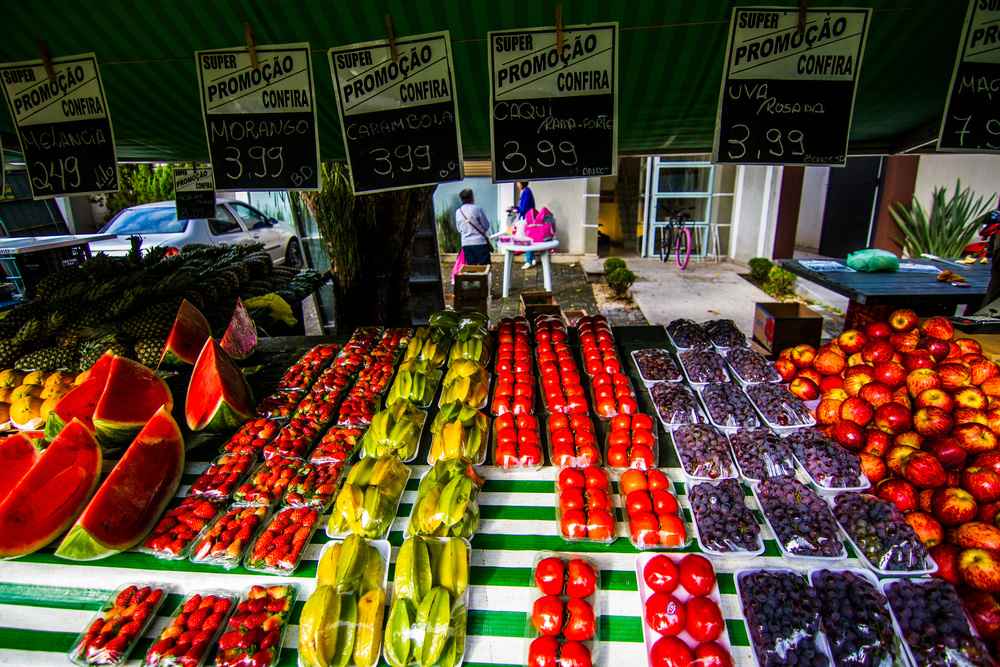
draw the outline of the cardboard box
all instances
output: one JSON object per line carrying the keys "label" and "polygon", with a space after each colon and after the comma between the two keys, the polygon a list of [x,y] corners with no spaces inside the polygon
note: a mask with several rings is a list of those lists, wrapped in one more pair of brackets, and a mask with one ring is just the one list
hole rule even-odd
{"label": "cardboard box", "polygon": [[756,304],[753,328],[753,339],[773,356],[785,348],[804,343],[818,347],[821,339],[823,319],[821,315],[798,302],[766,302]]}
{"label": "cardboard box", "polygon": [[489,265],[467,265],[462,267],[455,277],[454,292],[454,306],[456,310],[473,310],[488,315],[488,308],[490,297],[490,287],[491,280],[490,269]]}
{"label": "cardboard box", "polygon": [[543,290],[525,290],[520,293],[521,307],[521,313],[532,323],[535,317],[544,314],[550,314],[562,317],[561,309],[557,301],[551,292]]}

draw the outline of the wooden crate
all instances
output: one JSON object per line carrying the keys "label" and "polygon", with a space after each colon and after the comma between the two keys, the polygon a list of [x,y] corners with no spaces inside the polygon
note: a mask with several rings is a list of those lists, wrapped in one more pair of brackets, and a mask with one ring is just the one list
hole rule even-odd
{"label": "wooden crate", "polygon": [[531,323],[537,315],[548,314],[562,316],[561,308],[551,291],[539,290],[526,290],[521,292],[520,296],[521,306],[521,314],[525,316]]}
{"label": "wooden crate", "polygon": [[454,292],[454,309],[459,310],[472,310],[488,315],[488,308],[490,297],[490,284],[491,280],[490,267],[486,265],[467,265],[462,267],[455,277]]}

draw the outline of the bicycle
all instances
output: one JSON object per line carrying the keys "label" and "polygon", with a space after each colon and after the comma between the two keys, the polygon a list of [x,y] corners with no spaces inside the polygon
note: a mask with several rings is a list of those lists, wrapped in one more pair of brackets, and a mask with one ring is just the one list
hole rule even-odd
{"label": "bicycle", "polygon": [[680,270],[685,270],[689,264],[693,239],[691,230],[686,224],[692,220],[690,212],[694,207],[673,210],[669,212],[666,225],[656,228],[657,238],[653,241],[661,262],[667,262],[673,249],[675,256],[675,261]]}

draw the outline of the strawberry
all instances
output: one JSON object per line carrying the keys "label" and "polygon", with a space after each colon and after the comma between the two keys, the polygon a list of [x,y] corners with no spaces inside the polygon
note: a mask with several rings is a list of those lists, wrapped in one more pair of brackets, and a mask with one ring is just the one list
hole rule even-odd
{"label": "strawberry", "polygon": [[121,591],[115,599],[115,607],[124,608],[130,605],[137,591],[137,587],[132,584]]}

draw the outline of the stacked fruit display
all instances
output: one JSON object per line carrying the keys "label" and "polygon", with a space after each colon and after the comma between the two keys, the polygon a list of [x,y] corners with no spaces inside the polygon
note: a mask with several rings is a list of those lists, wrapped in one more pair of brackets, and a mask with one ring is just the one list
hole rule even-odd
{"label": "stacked fruit display", "polygon": [[494,465],[507,469],[516,468],[536,468],[544,464],[538,418],[533,415],[507,413],[494,419],[493,439],[494,443]]}
{"label": "stacked fruit display", "polygon": [[534,414],[535,406],[536,382],[532,359],[532,348],[529,335],[529,327],[526,319],[521,317],[513,319],[502,319],[497,327],[497,352],[494,364],[495,379],[491,407],[491,413],[494,417],[511,412],[515,414]]}
{"label": "stacked fruit display", "polygon": [[213,643],[218,637],[236,602],[236,596],[228,593],[219,592],[204,594],[195,593],[182,601],[168,624],[158,636],[146,654],[144,665],[148,667],[197,667],[208,657]]}
{"label": "stacked fruit display", "polygon": [[616,537],[613,502],[610,481],[606,472],[597,465],[580,468],[562,468],[556,482],[556,504],[561,536],[567,540],[585,540],[607,543],[613,542]]}
{"label": "stacked fruit display", "polygon": [[62,371],[36,371],[28,372],[11,369],[0,371],[0,424],[9,421],[16,427],[23,429],[38,428],[42,425],[59,400],[73,388],[78,376],[74,373]]}
{"label": "stacked fruit display", "polygon": [[395,455],[390,455],[379,458],[365,457],[352,466],[335,500],[326,531],[331,537],[344,535],[349,532],[366,538],[379,539],[386,535],[395,517],[401,496],[411,472],[409,467],[401,463]]}
{"label": "stacked fruit display", "polygon": [[427,461],[429,465],[434,465],[438,460],[462,458],[477,464],[482,463],[485,459],[489,442],[489,418],[482,412],[456,402],[441,407],[430,426],[431,442]]}
{"label": "stacked fruit display", "polygon": [[283,638],[288,625],[296,595],[295,587],[282,585],[262,586],[254,584],[237,606],[218,642],[218,652],[215,659],[215,667],[268,667],[275,662],[281,651]]}
{"label": "stacked fruit display", "polygon": [[417,535],[432,537],[452,537],[471,538],[479,524],[479,509],[477,499],[483,480],[468,461],[461,459],[447,459],[436,462],[420,480],[406,533],[408,536]]}
{"label": "stacked fruit display", "polygon": [[528,667],[545,667],[549,665],[572,665],[576,667],[589,667],[593,664],[598,647],[597,634],[599,619],[597,604],[599,589],[597,567],[590,561],[579,557],[566,559],[550,554],[542,554],[534,565],[534,584],[542,595],[533,602],[530,618],[531,633],[537,635],[529,645],[527,663]]}
{"label": "stacked fruit display", "polygon": [[70,657],[77,665],[112,665],[123,664],[134,647],[142,637],[146,629],[156,617],[156,613],[166,598],[167,591],[163,588],[145,585],[127,585],[115,591],[70,649]]}
{"label": "stacked fruit display", "polygon": [[589,414],[589,409],[587,397],[582,384],[581,375],[572,350],[568,343],[568,335],[564,322],[552,316],[539,316],[535,322],[535,360],[542,384],[543,402],[548,413],[579,414]]}
{"label": "stacked fruit display", "polygon": [[607,440],[606,457],[608,465],[614,469],[638,468],[647,469],[654,467],[658,461],[658,438],[655,424],[649,415],[640,413],[632,415],[617,415],[610,420]]}
{"label": "stacked fruit display", "polygon": [[370,425],[361,440],[362,455],[366,457],[380,457],[392,454],[407,462],[413,460],[416,455],[424,425],[427,419],[427,412],[406,401],[400,401],[373,415]]}
{"label": "stacked fruit display", "polygon": [[589,416],[584,415],[553,413],[546,418],[547,438],[550,460],[556,467],[600,465],[602,461],[601,454],[594,425]]}
{"label": "stacked fruit display", "polygon": [[676,498],[671,491],[671,483],[669,477],[661,470],[653,468],[648,470],[634,468],[624,471],[619,478],[619,490],[626,512],[630,538],[634,546],[641,549],[656,548],[681,548],[688,544],[689,538],[684,521],[680,514],[680,508]]}

